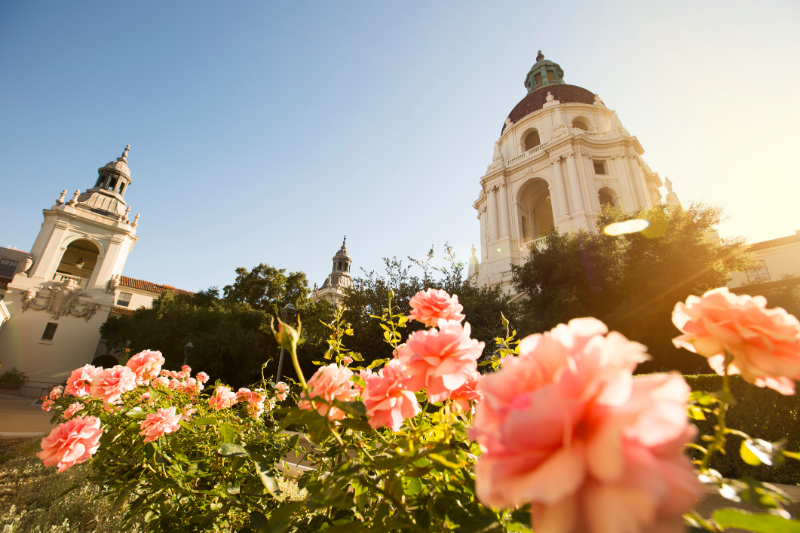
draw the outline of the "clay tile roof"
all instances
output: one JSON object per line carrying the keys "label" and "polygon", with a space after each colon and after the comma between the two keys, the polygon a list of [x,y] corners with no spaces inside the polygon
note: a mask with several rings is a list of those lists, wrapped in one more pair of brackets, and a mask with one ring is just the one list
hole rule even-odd
{"label": "clay tile roof", "polygon": [[[587,90],[578,86],[563,84],[555,84],[541,87],[528,95],[519,102],[512,110],[508,117],[515,124],[528,115],[542,109],[546,101],[548,91],[553,95],[554,99],[562,103],[575,103],[594,104],[594,94]],[[505,128],[505,123],[501,131],[501,135]]]}
{"label": "clay tile roof", "polygon": [[119,287],[128,287],[157,294],[160,294],[169,290],[173,291],[177,294],[182,294],[193,295],[193,292],[182,290],[169,285],[161,285],[146,281],[124,276],[120,276]]}
{"label": "clay tile roof", "polygon": [[752,252],[755,251],[781,246],[793,243],[800,241],[800,235],[797,234],[789,236],[755,243],[749,247],[748,251]]}

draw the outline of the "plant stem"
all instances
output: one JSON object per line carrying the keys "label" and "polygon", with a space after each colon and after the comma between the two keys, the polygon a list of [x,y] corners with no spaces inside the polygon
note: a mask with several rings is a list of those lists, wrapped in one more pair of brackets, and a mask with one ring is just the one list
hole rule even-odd
{"label": "plant stem", "polygon": [[298,361],[296,347],[293,343],[290,348],[290,354],[292,359],[293,365],[297,374],[299,380],[304,390],[308,389],[307,388],[307,384]]}
{"label": "plant stem", "polygon": [[[716,410],[717,424],[714,439],[708,447],[701,464],[700,471],[705,472],[708,468],[712,456],[715,452],[724,448],[725,444],[725,436],[727,432],[725,416],[729,405],[727,400],[719,399],[719,406]],[[723,382],[723,391],[726,396],[730,395],[730,387],[728,369],[730,363],[732,359],[726,352],[726,357],[724,365]]]}

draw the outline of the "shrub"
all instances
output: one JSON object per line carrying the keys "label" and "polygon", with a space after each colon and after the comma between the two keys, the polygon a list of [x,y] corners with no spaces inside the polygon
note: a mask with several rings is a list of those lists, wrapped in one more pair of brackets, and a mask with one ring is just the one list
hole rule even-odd
{"label": "shrub", "polygon": [[18,388],[29,378],[25,373],[21,371],[15,366],[9,371],[7,371],[0,376],[0,388],[10,388],[8,389]]}

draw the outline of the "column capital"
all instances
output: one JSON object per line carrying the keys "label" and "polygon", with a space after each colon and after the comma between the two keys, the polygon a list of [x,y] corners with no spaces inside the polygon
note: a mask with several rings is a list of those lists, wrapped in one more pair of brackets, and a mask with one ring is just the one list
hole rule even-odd
{"label": "column capital", "polygon": [[497,185],[498,189],[504,188],[506,187],[506,183],[505,182],[501,182],[498,186]]}
{"label": "column capital", "polygon": [[556,156],[556,157],[550,160],[549,163],[550,165],[554,165],[559,164],[562,156]]}
{"label": "column capital", "polygon": [[564,156],[569,159],[570,158],[574,158],[575,156],[575,152],[569,152]]}

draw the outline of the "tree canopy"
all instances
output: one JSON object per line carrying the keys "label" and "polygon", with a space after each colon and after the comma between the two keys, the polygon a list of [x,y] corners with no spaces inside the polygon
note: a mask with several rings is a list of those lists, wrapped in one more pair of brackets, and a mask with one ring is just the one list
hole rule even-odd
{"label": "tree canopy", "polygon": [[[576,317],[593,316],[629,338],[647,345],[653,360],[638,367],[641,373],[675,368],[685,373],[708,371],[702,359],[688,352],[675,349],[670,340],[679,333],[670,320],[676,302],[726,284],[732,271],[741,271],[751,265],[744,238],[715,240],[708,235],[719,224],[723,213],[721,208],[695,203],[684,209],[655,207],[629,215],[620,210],[607,207],[597,220],[597,233],[582,231],[566,234],[553,233],[547,236],[546,245],[533,249],[524,264],[513,271],[514,288],[526,296],[522,306],[523,322],[520,329],[525,333],[542,332]],[[617,236],[606,235],[602,230],[609,224],[633,218],[644,218],[651,223],[645,231]]]}

